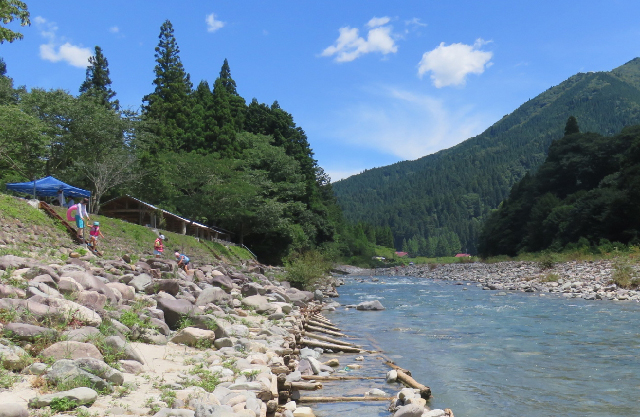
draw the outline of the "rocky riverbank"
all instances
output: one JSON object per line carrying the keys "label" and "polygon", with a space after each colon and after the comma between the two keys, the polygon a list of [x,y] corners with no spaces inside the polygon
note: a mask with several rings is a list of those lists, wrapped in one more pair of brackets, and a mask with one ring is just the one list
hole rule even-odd
{"label": "rocky riverbank", "polygon": [[301,332],[304,313],[307,309],[320,309],[326,294],[336,295],[333,285],[310,292],[298,290],[272,277],[276,271],[256,263],[241,265],[199,265],[188,274],[177,268],[175,261],[151,258],[130,264],[123,259],[102,260],[89,255],[51,263],[9,255],[0,257],[0,392],[0,416],[57,415],[69,410],[80,416],[134,415],[218,417],[231,416],[313,416],[311,409],[290,404],[285,410],[278,405],[277,373],[294,371],[298,364],[296,337]]}
{"label": "rocky riverbank", "polygon": [[578,261],[558,263],[548,268],[537,262],[503,262],[490,264],[482,263],[462,263],[435,265],[417,265],[398,268],[379,269],[371,272],[377,275],[399,275],[451,281],[458,283],[475,282],[484,289],[503,292],[508,291],[537,292],[541,295],[554,295],[569,298],[579,298],[591,300],[640,301],[640,290],[621,288],[612,281],[616,272],[638,276],[638,268],[629,262],[621,261],[599,260],[583,262]]}

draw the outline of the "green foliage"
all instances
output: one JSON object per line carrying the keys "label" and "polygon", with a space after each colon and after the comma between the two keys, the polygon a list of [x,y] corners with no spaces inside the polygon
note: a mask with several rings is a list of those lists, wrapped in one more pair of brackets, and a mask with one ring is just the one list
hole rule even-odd
{"label": "green foliage", "polygon": [[56,397],[51,400],[50,406],[51,410],[57,413],[71,410],[79,406],[78,405],[77,402],[71,399],[64,397]]}
{"label": "green foliage", "polygon": [[184,386],[197,386],[202,388],[208,392],[213,392],[218,384],[220,383],[220,374],[217,372],[213,372],[208,369],[201,363],[196,365],[192,368],[190,372],[194,377],[189,379],[185,381]]}
{"label": "green foliage", "polygon": [[640,285],[640,279],[631,262],[628,257],[619,257],[614,260],[611,281],[621,288],[630,289],[638,288]]}
{"label": "green foliage", "polygon": [[0,388],[10,390],[13,386],[16,383],[20,380],[20,376],[15,374],[8,370],[4,368],[4,367],[0,361]]}
{"label": "green foliage", "polygon": [[118,109],[119,105],[118,101],[112,99],[116,94],[111,88],[110,72],[108,66],[108,62],[105,56],[103,55],[102,50],[99,46],[95,46],[95,55],[89,58],[89,65],[86,70],[86,78],[79,89],[80,93],[91,97],[96,100],[99,104],[111,109]]}
{"label": "green foliage", "polygon": [[[16,20],[20,21],[20,26],[26,26],[31,24],[30,19],[30,14],[25,3],[19,0],[3,0],[0,6],[0,20],[4,26]],[[6,41],[10,43],[15,42],[13,41],[23,39],[23,35],[21,33],[10,30],[5,27],[0,27],[0,45]]]}
{"label": "green foliage", "polygon": [[[332,184],[347,221],[352,222],[366,221],[376,226],[392,228],[395,248],[401,248],[403,239],[409,240],[415,236],[428,239],[451,231],[458,236],[462,251],[477,254],[477,241],[484,222],[509,194],[509,190],[530,171],[534,170],[544,162],[547,151],[554,140],[563,136],[563,129],[569,116],[573,115],[579,120],[581,131],[610,135],[620,131],[624,127],[640,123],[640,59],[636,59],[610,72],[580,73],[528,101],[477,136],[469,139],[456,146],[416,160],[401,162],[385,167],[372,169]],[[559,206],[547,228],[564,227],[566,209]],[[502,248],[513,247],[508,253],[518,253],[517,242],[506,240],[497,242]],[[514,215],[513,226],[521,228],[518,217]],[[517,213],[522,207],[522,203],[511,209]]]}
{"label": "green foliage", "polygon": [[547,159],[534,175],[527,175],[513,187],[509,196],[496,211],[489,216],[479,241],[480,251],[483,256],[494,256],[498,254],[514,255],[521,252],[534,252],[543,250],[572,252],[577,258],[594,253],[607,253],[617,248],[626,250],[626,245],[636,241],[640,227],[640,216],[637,211],[640,182],[637,178],[640,171],[640,126],[627,127],[620,133],[611,137],[604,137],[594,133],[570,134],[556,141],[551,145]]}
{"label": "green foliage", "polygon": [[290,255],[285,262],[286,275],[286,279],[294,286],[301,289],[310,289],[319,280],[327,275],[331,268],[331,263],[324,257],[322,253],[317,250],[310,250],[303,253]]}

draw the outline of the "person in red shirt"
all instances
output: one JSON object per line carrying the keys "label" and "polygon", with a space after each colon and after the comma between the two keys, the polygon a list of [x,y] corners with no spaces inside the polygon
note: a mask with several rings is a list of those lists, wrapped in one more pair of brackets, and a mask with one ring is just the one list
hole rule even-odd
{"label": "person in red shirt", "polygon": [[164,239],[165,241],[165,236],[161,234],[160,234],[154,243],[154,253],[156,258],[159,258],[163,256],[164,247],[163,244]]}

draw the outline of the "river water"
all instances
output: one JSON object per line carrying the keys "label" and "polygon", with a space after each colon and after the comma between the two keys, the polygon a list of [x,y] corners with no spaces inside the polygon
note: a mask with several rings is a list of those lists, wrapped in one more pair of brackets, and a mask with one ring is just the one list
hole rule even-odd
{"label": "river water", "polygon": [[[432,389],[431,408],[451,408],[456,417],[521,417],[561,416],[565,417],[606,416],[640,416],[640,303],[628,302],[592,301],[559,298],[555,296],[516,292],[497,297],[497,291],[484,291],[475,284],[456,285],[447,282],[408,277],[377,277],[380,282],[372,282],[371,277],[361,277],[365,282],[349,277],[346,285],[339,288],[339,302],[344,306],[378,298],[387,309],[379,312],[365,312],[341,308],[325,315],[347,334],[358,335],[357,341],[367,347],[380,349],[399,366],[411,370],[414,378]],[[385,404],[355,403],[312,406],[319,416],[390,416]],[[369,354],[360,373],[376,376],[383,375],[387,368]],[[353,384],[334,387],[321,395],[341,395],[347,389],[357,390]],[[393,395],[399,388],[381,383],[379,387]]]}

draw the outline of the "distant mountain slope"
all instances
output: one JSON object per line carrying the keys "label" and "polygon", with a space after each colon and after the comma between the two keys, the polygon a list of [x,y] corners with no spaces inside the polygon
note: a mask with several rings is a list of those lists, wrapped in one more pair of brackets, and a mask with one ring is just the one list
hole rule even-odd
{"label": "distant mountain slope", "polygon": [[[347,219],[351,221],[366,221],[375,225],[391,227],[398,248],[406,241],[444,235],[451,231],[458,235],[462,246],[460,250],[476,254],[476,243],[481,225],[490,209],[495,208],[507,195],[512,185],[523,177],[526,172],[536,168],[543,162],[551,141],[562,137],[566,121],[571,114],[576,117],[582,132],[589,131],[611,136],[626,126],[640,124],[640,57],[610,72],[579,73],[525,103],[482,133],[453,147],[422,158],[373,169],[337,182],[332,186]],[[421,248],[422,253],[429,248]]]}

